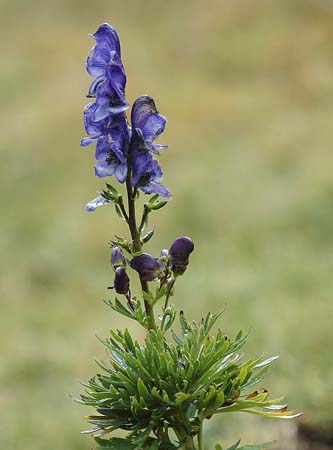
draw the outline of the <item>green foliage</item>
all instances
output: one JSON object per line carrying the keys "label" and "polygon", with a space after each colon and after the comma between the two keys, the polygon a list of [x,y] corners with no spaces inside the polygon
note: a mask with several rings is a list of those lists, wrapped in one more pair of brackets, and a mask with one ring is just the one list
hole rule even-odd
{"label": "green foliage", "polygon": [[[251,445],[247,445],[240,447],[238,446],[240,442],[239,440],[238,442],[227,449],[228,450],[264,450],[269,447],[277,443],[275,442],[277,441],[273,441],[260,444]],[[218,445],[214,448],[217,450],[222,450],[222,446]]]}
{"label": "green foliage", "polygon": [[[193,437],[200,432],[203,421],[218,413],[241,411],[273,417],[293,417],[293,412],[286,412],[286,405],[278,404],[282,399],[268,400],[268,392],[264,390],[249,393],[249,389],[260,382],[276,357],[264,360],[260,358],[241,363],[241,356],[238,352],[243,346],[247,338],[240,332],[233,340],[226,336],[219,328],[214,336],[211,332],[212,328],[219,316],[209,314],[198,323],[187,321],[183,313],[180,314],[180,335],[172,332],[173,341],[168,342],[165,330],[170,327],[175,316],[174,312],[168,312],[163,319],[170,317],[169,324],[157,330],[150,330],[147,334],[143,345],[133,339],[129,331],[110,331],[110,337],[104,341],[110,360],[97,363],[104,370],[85,384],[86,391],[78,401],[85,405],[94,407],[99,415],[90,415],[85,418],[95,427],[87,432],[99,436],[107,434],[119,429],[127,431],[128,435],[124,439],[114,438],[108,440],[97,438],[100,448],[149,449],[157,448],[171,449],[178,445],[170,439],[168,431],[171,427],[179,438],[185,432]],[[123,306],[117,299],[112,307],[123,314],[133,318],[136,313]],[[240,448],[244,449],[261,449],[265,446]]]}

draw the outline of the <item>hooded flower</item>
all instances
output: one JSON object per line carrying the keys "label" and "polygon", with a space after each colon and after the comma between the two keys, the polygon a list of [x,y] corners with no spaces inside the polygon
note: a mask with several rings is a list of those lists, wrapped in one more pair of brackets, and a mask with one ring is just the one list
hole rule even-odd
{"label": "hooded flower", "polygon": [[104,22],[92,36],[96,42],[87,59],[86,67],[89,74],[96,78],[92,83],[88,92],[88,97],[96,97],[96,102],[97,106],[94,119],[97,121],[106,117],[110,114],[117,114],[126,110],[129,106],[125,98],[126,74],[121,59],[121,54],[119,38],[113,27]]}
{"label": "hooded flower", "polygon": [[182,275],[185,271],[189,261],[189,255],[194,251],[194,245],[192,240],[187,237],[183,236],[176,239],[171,246],[169,252],[171,263],[172,269],[174,273],[178,275]]}
{"label": "hooded flower", "polygon": [[157,161],[148,153],[148,154],[139,155],[134,159],[133,164],[133,177],[132,182],[133,186],[140,189],[147,194],[155,193],[161,196],[166,197],[170,197],[171,195],[170,191],[164,186],[160,182],[162,178],[163,173]]}
{"label": "hooded flower", "polygon": [[141,96],[134,102],[131,113],[131,121],[133,132],[131,147],[133,153],[139,153],[150,152],[158,154],[160,149],[166,149],[167,145],[153,144],[153,143],[162,133],[165,129],[166,121],[165,117],[159,114],[154,101],[151,97],[144,95],[146,96]]}
{"label": "hooded flower", "polygon": [[115,115],[123,112],[129,108],[129,104],[126,100],[125,95],[125,91],[126,77],[120,66],[113,65],[107,68],[106,75],[107,75],[104,81],[97,85],[96,90],[92,96],[96,95],[96,105],[97,105],[94,118],[97,121],[101,120],[111,115]]}
{"label": "hooded flower", "polygon": [[126,264],[126,260],[122,250],[120,247],[117,246],[112,248],[111,257],[111,265],[115,268],[119,267],[120,266],[125,266]]}
{"label": "hooded flower", "polygon": [[156,258],[146,253],[137,256],[133,258],[130,262],[130,266],[139,273],[141,280],[146,281],[152,281],[156,278],[161,267]]}
{"label": "hooded flower", "polygon": [[87,59],[86,66],[88,73],[94,77],[98,77],[105,76],[106,67],[112,63],[118,64],[122,66],[121,59],[121,52],[119,39],[116,30],[112,26],[105,22],[104,24],[100,25],[96,32],[91,36],[96,40],[96,45],[92,49]]}
{"label": "hooded flower", "polygon": [[112,123],[105,133],[98,138],[96,146],[95,157],[99,161],[95,166],[95,174],[102,179],[103,177],[115,175],[118,181],[122,183],[126,180],[127,174],[127,157],[129,138],[129,133],[130,133],[125,114],[120,114],[115,117]]}
{"label": "hooded flower", "polygon": [[96,109],[96,104],[94,103],[87,106],[84,113],[84,120],[86,131],[91,136],[80,141],[82,146],[86,146],[96,141],[96,145],[95,158],[99,161],[95,166],[95,174],[99,177],[103,177],[115,175],[119,182],[122,183],[125,181],[127,174],[127,157],[130,135],[130,129],[127,123],[126,117],[124,113],[115,116],[111,122],[107,117],[99,122],[94,122],[94,113]]}
{"label": "hooded flower", "polygon": [[117,267],[115,271],[114,288],[116,292],[116,293],[126,295],[129,291],[129,285],[130,281],[128,276],[124,267]]}
{"label": "hooded flower", "polygon": [[148,96],[142,96],[137,99],[133,105],[131,113],[132,135],[130,145],[130,153],[132,162],[133,176],[132,185],[148,194],[153,193],[166,197],[171,195],[168,189],[160,183],[163,174],[161,169],[156,160],[152,158],[152,153],[158,154],[160,149],[168,148],[164,145],[153,144],[155,141],[165,129],[166,120],[157,110],[153,99]]}

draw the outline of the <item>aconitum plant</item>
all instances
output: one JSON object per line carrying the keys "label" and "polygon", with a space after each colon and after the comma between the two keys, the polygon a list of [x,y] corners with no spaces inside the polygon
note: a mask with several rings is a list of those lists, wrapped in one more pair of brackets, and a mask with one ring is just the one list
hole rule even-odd
{"label": "aconitum plant", "polygon": [[[111,242],[111,264],[113,276],[111,299],[105,302],[116,313],[137,322],[146,330],[143,342],[133,339],[130,330],[111,330],[109,336],[103,342],[107,351],[107,360],[98,363],[101,371],[84,384],[85,392],[78,401],[95,409],[97,413],[84,417],[93,427],[84,433],[92,433],[100,450],[148,450],[204,449],[203,424],[217,414],[240,412],[276,418],[292,418],[298,416],[281,403],[282,398],[269,399],[269,393],[261,387],[261,382],[276,357],[244,360],[238,353],[248,337],[239,332],[233,340],[218,329],[214,334],[213,327],[221,314],[208,314],[198,322],[187,319],[183,311],[176,312],[177,301],[173,301],[177,280],[186,273],[194,247],[191,237],[181,236],[155,256],[142,250],[154,235],[154,228],[147,232],[150,215],[167,205],[171,193],[162,183],[162,172],[157,157],[168,146],[155,143],[166,127],[166,119],[157,110],[154,100],[146,95],[140,96],[132,105],[129,124],[126,113],[131,107],[125,96],[126,74],[122,63],[119,38],[114,28],[105,22],[92,36],[96,43],[88,56],[86,69],[93,78],[87,97],[94,99],[84,110],[84,124],[88,136],[81,140],[81,146],[95,145],[95,175],[108,180],[98,196],[87,204],[86,209],[90,212],[101,206],[114,207],[118,216],[128,224],[129,236],[123,237],[116,234]],[[274,443],[240,446],[238,441],[227,450],[264,449]],[[133,277],[138,277],[142,289],[136,293],[132,291]],[[177,315],[180,323],[178,334],[173,328]],[[124,190],[119,186],[113,182],[125,185]],[[114,177],[111,185],[108,177]],[[138,196],[144,197],[144,205]],[[221,450],[222,446],[218,443],[216,448]]]}

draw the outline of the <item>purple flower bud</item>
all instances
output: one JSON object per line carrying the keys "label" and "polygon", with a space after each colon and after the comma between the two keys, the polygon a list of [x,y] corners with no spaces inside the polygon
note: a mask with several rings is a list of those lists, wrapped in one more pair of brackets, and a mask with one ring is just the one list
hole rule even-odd
{"label": "purple flower bud", "polygon": [[125,266],[126,262],[126,260],[121,248],[116,246],[112,248],[111,259],[111,263],[114,268],[116,268],[120,266]]}
{"label": "purple flower bud", "polygon": [[167,265],[168,265],[169,253],[167,249],[163,249],[160,254],[158,261],[162,270],[165,269],[166,269]]}
{"label": "purple flower bud", "polygon": [[129,289],[129,278],[124,267],[118,267],[115,272],[114,287],[115,291],[119,294],[123,294],[125,295],[128,293]]}
{"label": "purple flower bud", "polygon": [[189,238],[184,236],[176,239],[171,246],[169,251],[172,268],[173,272],[178,275],[182,275],[185,271],[189,261],[189,256],[192,252],[194,250],[194,246],[193,241]]}
{"label": "purple flower bud", "polygon": [[165,258],[165,259],[168,258],[169,254],[169,251],[167,249],[163,249],[160,254],[160,259]]}
{"label": "purple flower bud", "polygon": [[133,258],[130,262],[130,266],[139,273],[141,280],[146,281],[153,281],[156,277],[160,269],[160,265],[156,258],[155,258],[149,254],[144,253]]}

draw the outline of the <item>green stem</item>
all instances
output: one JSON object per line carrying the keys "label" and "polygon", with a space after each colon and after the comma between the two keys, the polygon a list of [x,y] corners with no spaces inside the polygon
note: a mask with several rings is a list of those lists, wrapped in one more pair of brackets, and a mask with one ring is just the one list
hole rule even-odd
{"label": "green stem", "polygon": [[173,279],[170,283],[167,290],[165,302],[163,310],[164,312],[168,306],[168,304],[172,289],[175,283],[176,279]]}
{"label": "green stem", "polygon": [[[128,205],[128,215],[127,222],[130,230],[131,236],[133,243],[133,249],[134,253],[141,251],[142,245],[140,239],[140,233],[137,228],[136,221],[135,201],[136,195],[136,189],[132,190],[132,179],[131,162],[129,157],[128,159],[128,172],[126,182]],[[153,307],[148,301],[144,300],[145,308],[148,320],[148,329],[156,329],[156,325],[154,316],[153,311]],[[140,279],[141,287],[144,292],[149,292],[148,283]]]}
{"label": "green stem", "polygon": [[179,441],[181,445],[181,448],[185,450],[195,450],[195,447],[194,442],[192,436],[191,436],[188,434],[186,432],[183,428],[174,428],[174,430]]}
{"label": "green stem", "polygon": [[201,421],[200,426],[198,434],[198,448],[199,450],[203,450],[203,421],[202,423]]}
{"label": "green stem", "polygon": [[128,219],[129,219],[126,211],[124,205],[122,196],[120,196],[118,200],[118,205],[120,208],[127,223],[128,223]]}

